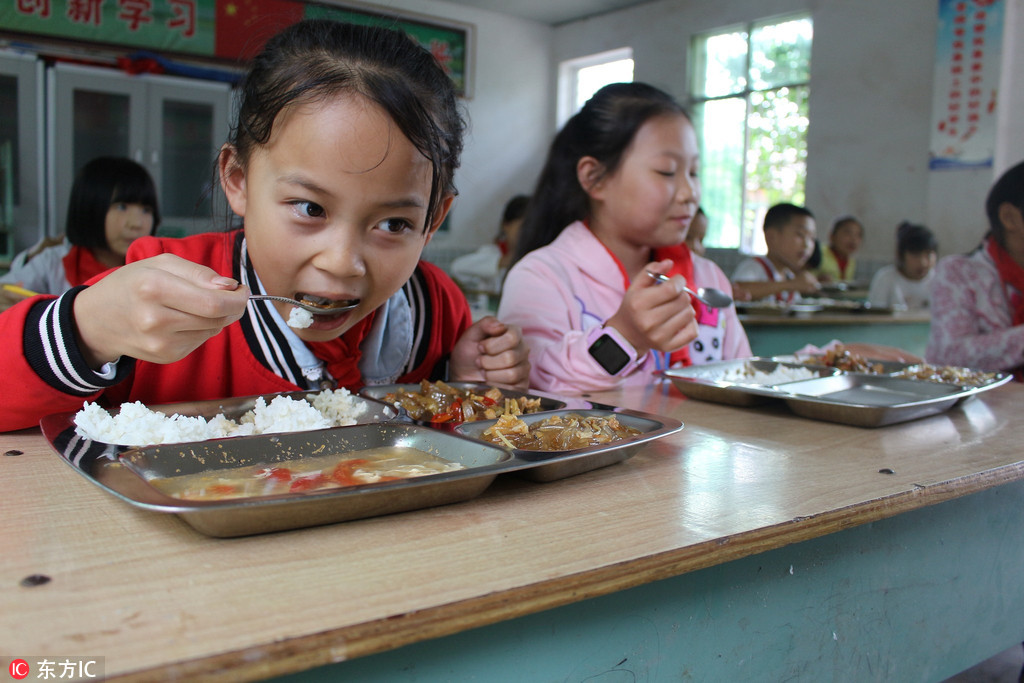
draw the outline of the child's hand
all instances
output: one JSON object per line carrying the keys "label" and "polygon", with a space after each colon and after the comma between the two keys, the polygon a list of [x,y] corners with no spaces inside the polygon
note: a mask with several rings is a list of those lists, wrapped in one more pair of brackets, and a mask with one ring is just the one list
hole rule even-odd
{"label": "child's hand", "polygon": [[524,389],[528,387],[529,375],[528,348],[523,339],[519,328],[502,323],[492,316],[487,316],[474,324],[464,332],[453,349],[450,358],[450,374],[453,381],[475,382]]}
{"label": "child's hand", "polygon": [[[642,355],[651,349],[662,351],[675,351],[689,344],[697,335],[697,325],[689,294],[676,285],[686,285],[683,277],[675,275],[671,282],[661,283],[648,276],[636,277],[629,287],[617,312],[605,324],[613,327]],[[648,264],[645,269],[655,273],[666,274],[673,263],[669,260]]]}
{"label": "child's hand", "polygon": [[74,304],[74,314],[81,348],[91,366],[96,368],[125,356],[157,363],[169,363],[180,360],[231,323],[241,318],[247,305],[248,289],[239,287],[234,279],[218,275],[215,271],[170,254],[163,254],[120,267],[78,295]]}
{"label": "child's hand", "polygon": [[821,285],[818,279],[810,271],[800,271],[793,279],[785,281],[786,290],[795,290],[801,294],[812,294],[821,289]]}

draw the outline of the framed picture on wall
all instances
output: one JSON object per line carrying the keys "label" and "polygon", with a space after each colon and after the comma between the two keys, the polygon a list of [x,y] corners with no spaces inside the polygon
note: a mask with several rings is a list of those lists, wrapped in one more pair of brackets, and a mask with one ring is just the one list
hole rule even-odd
{"label": "framed picture on wall", "polygon": [[453,81],[460,97],[471,99],[473,86],[472,67],[474,48],[474,25],[467,24],[395,10],[391,12],[379,7],[369,7],[344,4],[306,3],[304,17],[329,18],[356,24],[382,26],[403,31],[431,53]]}

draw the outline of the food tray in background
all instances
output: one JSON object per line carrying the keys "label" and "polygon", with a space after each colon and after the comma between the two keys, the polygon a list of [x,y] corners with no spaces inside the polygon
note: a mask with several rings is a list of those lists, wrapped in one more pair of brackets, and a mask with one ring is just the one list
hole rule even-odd
{"label": "food tray in background", "polygon": [[738,301],[734,303],[738,313],[749,315],[806,317],[824,310],[824,305],[820,303],[809,302],[782,303],[767,301],[746,302]]}
{"label": "food tray in background", "polygon": [[[383,402],[399,411],[403,418],[415,423],[430,427],[450,430],[462,423],[453,421],[439,422],[412,418],[406,411],[386,402],[384,397],[388,394],[403,391],[418,393],[420,389],[420,384],[389,384],[363,387],[358,394],[362,396]],[[540,400],[540,411],[558,410],[567,407],[567,402],[550,396],[525,392],[501,387],[502,397],[513,398],[535,398]],[[482,394],[491,389],[492,385],[464,382],[447,382],[448,386],[461,391],[468,391],[478,394]]]}
{"label": "food tray in background", "polygon": [[[610,443],[569,450],[553,451],[542,451],[515,449],[511,451],[517,460],[531,464],[517,471],[518,476],[535,481],[546,482],[565,478],[624,461],[634,455],[640,447],[649,442],[676,432],[682,429],[683,424],[676,419],[620,408],[615,410],[595,409],[566,409],[519,416],[529,426],[556,415],[576,414],[585,417],[615,417],[621,424],[638,430],[640,434]],[[470,438],[479,439],[483,432],[498,421],[489,420],[464,423],[456,428],[456,432]]]}
{"label": "food tray in background", "polygon": [[[749,406],[762,404],[780,396],[774,387],[793,379],[782,379],[773,385],[754,381],[753,373],[762,373],[766,375],[779,371],[784,372],[788,370],[807,374],[808,378],[828,376],[838,373],[836,369],[821,367],[810,367],[796,361],[787,361],[770,358],[753,357],[723,361],[666,370],[663,375],[671,380],[682,394],[691,398],[737,406]],[[751,370],[751,376],[744,378],[739,375]]]}
{"label": "food tray in background", "polygon": [[[911,420],[943,412],[982,392],[1006,383],[1011,377],[999,372],[991,381],[975,386],[969,386],[898,377],[893,374],[907,369],[912,364],[883,362],[883,372],[879,374],[848,372],[827,366],[799,363],[792,357],[739,359],[669,370],[664,373],[683,394],[692,398],[741,406],[750,406],[781,400],[795,413],[804,417],[862,427],[877,427]],[[752,386],[721,379],[745,366],[767,372],[777,367],[802,367],[817,372],[817,377]]]}
{"label": "food tray in background", "polygon": [[[233,437],[198,442],[138,447],[112,446],[76,436],[71,413],[46,417],[41,424],[45,438],[66,461],[95,484],[136,507],[175,514],[202,533],[219,537],[231,537],[320,525],[464,501],[483,493],[500,471],[512,471],[519,465],[508,451],[441,431],[401,422],[357,425],[312,431]],[[182,499],[165,494],[151,481],[231,468],[243,468],[259,465],[284,465],[310,454],[354,454],[367,449],[391,446],[415,448],[462,465],[465,469],[412,478],[323,490],[211,501]]]}

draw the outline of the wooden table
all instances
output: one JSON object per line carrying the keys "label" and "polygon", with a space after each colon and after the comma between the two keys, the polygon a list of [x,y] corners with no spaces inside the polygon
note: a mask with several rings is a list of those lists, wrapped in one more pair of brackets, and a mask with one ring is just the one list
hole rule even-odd
{"label": "wooden table", "polygon": [[835,338],[845,343],[858,342],[895,346],[923,358],[928,341],[930,325],[930,311],[906,311],[888,314],[863,312],[853,313],[820,312],[802,315],[742,314],[739,317],[747,333],[754,355],[769,356],[790,354],[808,344],[823,346]]}
{"label": "wooden table", "polygon": [[[1024,639],[1024,534],[1020,534],[1024,479],[1021,384],[1000,387],[943,415],[875,430],[820,423],[793,416],[783,407],[736,408],[683,399],[667,384],[596,396],[601,401],[678,417],[687,423],[683,432],[653,443],[624,463],[545,485],[509,477],[467,503],[298,531],[229,540],[206,538],[172,516],[136,509],[93,486],[52,453],[36,429],[0,436],[0,452],[23,451],[0,459],[0,657],[101,656],[109,680],[252,680],[303,671],[302,680],[569,680],[683,680],[939,680]],[[46,575],[50,582],[30,587],[20,583],[29,575]]]}

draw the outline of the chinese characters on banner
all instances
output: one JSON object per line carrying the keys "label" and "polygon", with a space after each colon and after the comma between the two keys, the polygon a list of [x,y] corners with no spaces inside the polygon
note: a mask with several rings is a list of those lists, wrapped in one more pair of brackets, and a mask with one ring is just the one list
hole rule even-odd
{"label": "chinese characters on banner", "polygon": [[10,0],[14,5],[14,12],[5,17],[5,29],[77,40],[212,56],[214,48],[214,0]]}
{"label": "chinese characters on banner", "polygon": [[947,169],[992,166],[996,137],[996,108],[1000,70],[1003,23],[1004,0],[939,0],[939,11],[930,156],[930,169]]}
{"label": "chinese characters on banner", "polygon": [[393,27],[403,30],[432,53],[453,80],[459,93],[468,95],[469,28],[425,20],[393,16],[339,6],[288,0],[4,0],[14,5],[14,11],[4,14],[4,28],[12,31],[175,54],[195,55],[236,62],[244,61],[254,56],[268,38],[286,26],[305,18],[324,17],[355,23]]}

